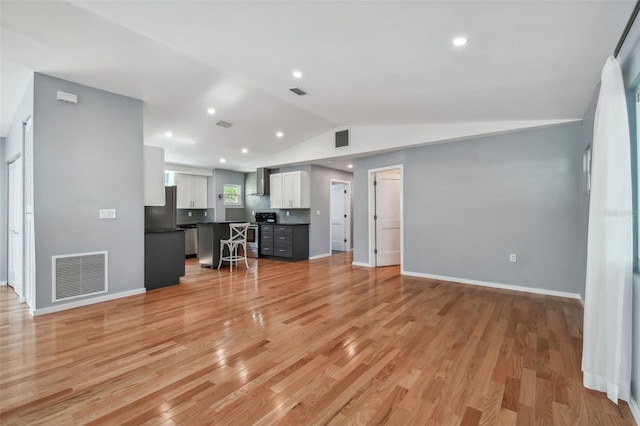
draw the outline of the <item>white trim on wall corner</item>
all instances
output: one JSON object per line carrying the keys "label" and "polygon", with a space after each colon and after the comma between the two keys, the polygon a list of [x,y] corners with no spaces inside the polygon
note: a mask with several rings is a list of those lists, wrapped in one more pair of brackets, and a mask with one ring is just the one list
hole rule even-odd
{"label": "white trim on wall corner", "polygon": [[451,282],[474,285],[493,288],[538,294],[575,299],[581,300],[580,294],[545,289],[519,286],[515,285],[503,284],[458,278],[413,272],[403,270],[401,273],[403,275]]}
{"label": "white trim on wall corner", "polygon": [[322,254],[314,256],[309,257],[308,260],[313,260],[322,258],[331,256],[331,253],[324,253],[326,254]]}
{"label": "white trim on wall corner", "polygon": [[1,281],[0,284],[0,286],[5,286],[7,285],[7,281]]}
{"label": "white trim on wall corner", "polygon": [[106,295],[89,299],[72,302],[57,306],[47,307],[48,308],[37,309],[32,312],[32,316],[37,316],[57,312],[94,304],[108,301],[127,297],[146,293],[145,287],[141,289],[138,289],[129,291]]}
{"label": "white trim on wall corner", "polygon": [[369,267],[371,267],[372,266],[368,263],[360,262],[352,262],[352,266]]}
{"label": "white trim on wall corner", "polygon": [[632,415],[634,419],[637,424],[640,424],[640,406],[639,406],[637,401],[632,397],[629,401],[629,405]]}

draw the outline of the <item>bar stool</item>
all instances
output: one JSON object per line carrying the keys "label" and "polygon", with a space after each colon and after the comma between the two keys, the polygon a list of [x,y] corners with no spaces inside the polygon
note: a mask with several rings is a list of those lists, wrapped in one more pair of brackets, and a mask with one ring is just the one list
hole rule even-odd
{"label": "bar stool", "polygon": [[[244,260],[247,269],[249,268],[246,255],[247,249],[246,245],[247,241],[247,231],[250,223],[234,223],[229,225],[230,227],[230,239],[220,240],[220,258],[218,266],[218,270],[221,267],[222,261],[229,261],[230,265],[230,271],[232,271],[234,263],[236,263],[240,260]],[[229,252],[229,256],[223,256],[224,247],[228,248]],[[242,255],[238,255],[238,247],[242,246],[243,250]]]}

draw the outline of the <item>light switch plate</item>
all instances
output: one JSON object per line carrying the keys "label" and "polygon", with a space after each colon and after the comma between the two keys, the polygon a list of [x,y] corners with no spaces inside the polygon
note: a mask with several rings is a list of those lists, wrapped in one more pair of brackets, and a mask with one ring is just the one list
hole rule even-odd
{"label": "light switch plate", "polygon": [[116,209],[99,209],[99,218],[102,219],[115,219],[116,217]]}

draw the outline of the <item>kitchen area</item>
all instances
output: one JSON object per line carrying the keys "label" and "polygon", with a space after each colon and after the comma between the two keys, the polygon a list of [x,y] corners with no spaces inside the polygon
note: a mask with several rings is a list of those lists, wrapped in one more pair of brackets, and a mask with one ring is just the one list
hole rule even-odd
{"label": "kitchen area", "polygon": [[[246,256],[250,258],[265,258],[284,261],[296,261],[309,259],[310,189],[309,171],[300,171],[273,173],[278,170],[259,169],[255,172],[247,173],[216,169],[204,172],[183,166],[166,164],[163,177],[164,205],[145,205],[145,287],[149,290],[179,284],[181,276],[185,275],[185,260],[196,258],[201,267],[217,268],[220,257],[220,241],[230,237],[230,223],[248,223]],[[223,262],[222,269],[228,265]],[[209,175],[194,174],[198,172]]]}

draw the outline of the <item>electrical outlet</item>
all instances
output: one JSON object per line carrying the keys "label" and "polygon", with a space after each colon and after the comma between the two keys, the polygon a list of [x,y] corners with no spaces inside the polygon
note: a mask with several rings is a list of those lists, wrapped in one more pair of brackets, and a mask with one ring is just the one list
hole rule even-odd
{"label": "electrical outlet", "polygon": [[188,213],[189,218],[190,217],[192,216],[192,212],[190,210]]}
{"label": "electrical outlet", "polygon": [[290,214],[290,212],[288,211],[286,211],[286,215],[289,216]]}
{"label": "electrical outlet", "polygon": [[320,210],[317,210],[316,215],[318,216],[322,215],[321,214]]}
{"label": "electrical outlet", "polygon": [[207,214],[207,211],[204,211],[204,215],[206,218]]}
{"label": "electrical outlet", "polygon": [[115,219],[116,217],[116,210],[114,209],[99,209],[99,218],[102,219]]}
{"label": "electrical outlet", "polygon": [[509,257],[509,261],[512,263],[516,263],[517,261],[517,255],[512,253]]}
{"label": "electrical outlet", "polygon": [[253,216],[255,216],[255,211],[252,211],[251,214]]}

